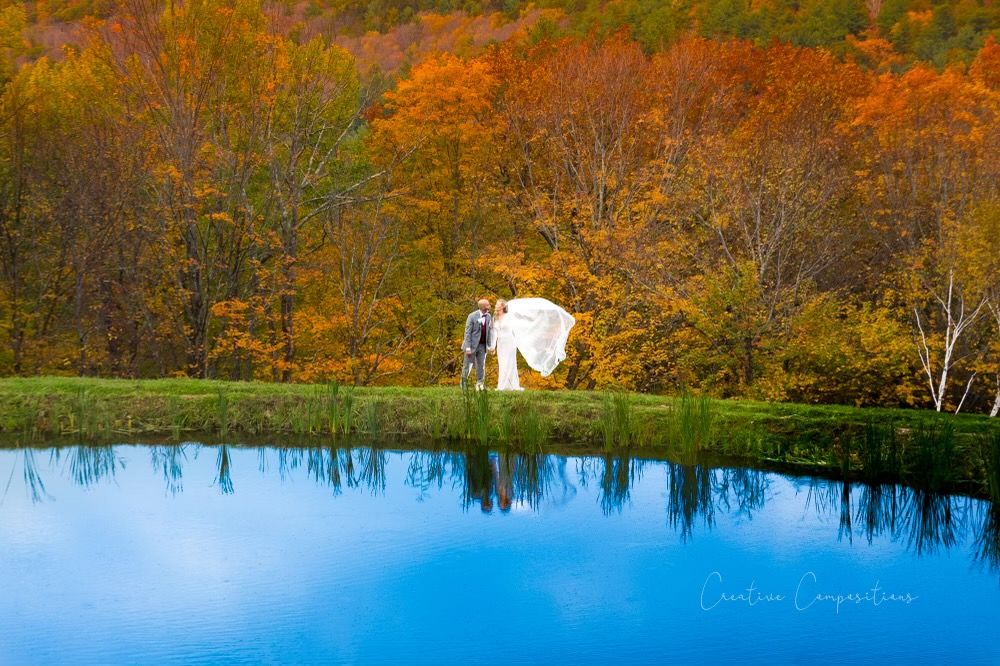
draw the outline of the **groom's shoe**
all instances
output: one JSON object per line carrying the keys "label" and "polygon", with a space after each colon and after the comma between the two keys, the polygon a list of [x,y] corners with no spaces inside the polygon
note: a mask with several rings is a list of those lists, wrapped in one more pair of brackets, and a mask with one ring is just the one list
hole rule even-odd
{"label": "groom's shoe", "polygon": [[476,390],[484,390],[485,387],[483,382],[477,382],[476,385]]}

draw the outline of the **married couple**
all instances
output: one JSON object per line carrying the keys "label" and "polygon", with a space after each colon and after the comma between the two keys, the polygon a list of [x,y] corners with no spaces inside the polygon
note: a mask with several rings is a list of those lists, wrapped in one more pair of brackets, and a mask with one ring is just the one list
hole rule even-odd
{"label": "married couple", "polygon": [[475,368],[477,390],[485,388],[485,369],[487,352],[495,352],[498,360],[497,390],[521,390],[517,365],[517,356],[519,351],[528,366],[546,376],[550,375],[557,365],[566,358],[565,348],[569,333],[576,320],[562,308],[544,298],[498,299],[492,315],[488,298],[478,300],[478,308],[467,316],[463,343],[464,361],[461,382],[462,389],[467,389],[469,373]]}

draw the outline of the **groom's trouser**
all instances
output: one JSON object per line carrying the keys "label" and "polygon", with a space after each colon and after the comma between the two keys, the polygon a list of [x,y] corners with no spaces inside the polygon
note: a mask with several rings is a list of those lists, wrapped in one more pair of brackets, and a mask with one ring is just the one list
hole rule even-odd
{"label": "groom's trouser", "polygon": [[463,353],[465,358],[463,368],[461,382],[462,389],[467,387],[467,380],[471,370],[471,366],[475,364],[475,370],[478,384],[484,382],[485,378],[485,362],[487,351],[486,345],[480,343],[471,355]]}

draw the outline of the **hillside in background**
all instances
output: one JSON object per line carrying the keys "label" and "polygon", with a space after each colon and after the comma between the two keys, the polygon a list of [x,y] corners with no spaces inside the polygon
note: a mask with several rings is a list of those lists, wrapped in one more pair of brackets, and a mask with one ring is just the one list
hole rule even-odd
{"label": "hillside in background", "polygon": [[[1000,37],[1000,8],[994,0],[802,0],[543,0],[537,3],[520,0],[311,0],[271,3],[269,11],[289,33],[320,34],[348,48],[362,66],[376,64],[390,72],[417,62],[425,54],[442,51],[472,56],[492,41],[503,41],[515,36],[533,41],[564,34],[604,36],[623,29],[649,52],[662,51],[687,34],[720,39],[747,39],[761,46],[776,40],[800,46],[821,47],[868,64],[905,67],[919,60],[941,67],[953,63],[969,63],[991,34]],[[115,0],[52,0],[22,3],[3,0],[0,4],[0,44],[9,49],[22,37],[27,42],[17,47],[28,57],[58,54],[63,44],[80,42],[80,25],[89,17],[105,18],[116,12]]]}

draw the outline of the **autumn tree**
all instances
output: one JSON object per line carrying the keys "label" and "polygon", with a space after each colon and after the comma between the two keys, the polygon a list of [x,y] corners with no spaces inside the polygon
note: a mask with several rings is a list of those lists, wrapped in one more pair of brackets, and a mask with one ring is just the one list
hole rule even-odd
{"label": "autumn tree", "polygon": [[278,371],[281,379],[288,382],[295,368],[295,302],[297,289],[296,266],[304,249],[303,242],[322,242],[321,219],[361,198],[360,188],[373,177],[357,157],[360,147],[356,139],[360,115],[368,102],[368,93],[363,95],[352,58],[342,49],[317,38],[301,45],[286,41],[282,43],[282,58],[270,84],[274,95],[267,100],[267,123],[261,138],[268,177],[267,191],[260,206],[278,245],[273,247],[282,349]]}
{"label": "autumn tree", "polygon": [[345,147],[354,141],[360,114],[365,104],[351,56],[318,38],[302,44],[275,33],[258,2],[201,0],[163,6],[152,0],[132,0],[125,18],[105,31],[110,52],[130,97],[149,129],[148,140],[157,163],[154,191],[159,210],[182,250],[177,267],[177,283],[185,297],[184,333],[187,338],[188,373],[203,376],[216,373],[224,363],[232,377],[253,377],[253,359],[266,364],[275,379],[290,380],[295,369],[295,329],[296,266],[308,232],[322,243],[318,216],[349,201],[351,192],[369,177],[355,158],[344,159]]}
{"label": "autumn tree", "polygon": [[[740,360],[738,380],[745,388],[754,385],[759,368],[756,352],[771,336],[780,335],[785,323],[815,295],[817,287],[838,288],[847,286],[830,269],[842,257],[850,254],[858,241],[857,224],[850,211],[849,153],[840,132],[852,100],[863,91],[864,78],[855,68],[839,63],[827,54],[777,45],[751,57],[754,66],[736,72],[735,84],[728,88],[731,122],[723,122],[701,139],[691,156],[689,189],[700,194],[690,212],[695,223],[690,241],[698,245],[696,273],[688,286],[682,288],[684,311],[718,351]],[[719,338],[709,333],[711,321],[728,321]]]}
{"label": "autumn tree", "polygon": [[429,59],[412,70],[411,75],[385,96],[384,116],[373,120],[370,144],[378,164],[395,163],[405,156],[395,181],[396,193],[382,205],[382,212],[406,228],[406,251],[411,266],[422,278],[399,295],[409,310],[411,321],[420,325],[425,342],[418,358],[413,359],[422,381],[433,382],[457,374],[460,355],[456,329],[481,293],[494,291],[481,266],[491,261],[487,248],[506,237],[504,219],[495,191],[496,121],[492,113],[497,83],[486,62],[445,55]]}
{"label": "autumn tree", "polygon": [[596,43],[574,40],[540,43],[525,56],[498,53],[498,65],[504,73],[505,85],[500,107],[506,148],[502,173],[511,207],[522,225],[545,244],[526,257],[545,277],[547,295],[569,306],[578,316],[578,330],[565,381],[567,387],[589,387],[610,381],[629,384],[635,367],[621,362],[640,359],[633,346],[642,342],[634,326],[650,319],[642,300],[634,297],[633,286],[618,258],[640,243],[648,219],[637,210],[655,178],[647,167],[664,148],[657,130],[650,125],[653,103],[653,69],[649,60],[635,44],[618,36]]}
{"label": "autumn tree", "polygon": [[156,0],[129,0],[122,19],[111,24],[107,31],[109,58],[121,76],[129,100],[148,127],[147,143],[154,152],[156,182],[153,190],[159,210],[181,250],[176,267],[176,283],[184,295],[183,333],[187,339],[187,373],[207,377],[213,304],[239,296],[246,288],[250,255],[259,238],[261,220],[246,197],[260,154],[258,142],[266,116],[262,109],[276,51],[258,4],[252,0],[229,3],[201,0],[162,5]]}
{"label": "autumn tree", "polygon": [[[996,92],[965,77],[955,69],[938,72],[919,66],[901,76],[883,74],[868,95],[860,100],[853,124],[858,133],[858,149],[864,168],[858,170],[858,188],[863,198],[859,211],[877,233],[873,238],[880,251],[874,262],[886,279],[886,286],[899,290],[910,305],[915,347],[928,378],[932,404],[940,411],[947,403],[961,405],[965,390],[953,398],[947,395],[953,364],[961,360],[963,337],[984,309],[984,284],[964,269],[963,252],[974,224],[969,215],[978,202],[996,196],[998,179],[995,128],[1000,116]],[[971,370],[966,369],[962,389],[971,386]]]}

